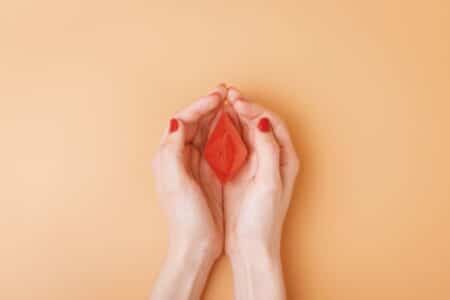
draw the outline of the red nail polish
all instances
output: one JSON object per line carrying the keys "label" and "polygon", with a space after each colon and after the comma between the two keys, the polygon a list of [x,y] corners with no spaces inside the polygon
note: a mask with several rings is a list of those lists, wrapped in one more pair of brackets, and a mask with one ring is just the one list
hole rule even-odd
{"label": "red nail polish", "polygon": [[267,132],[271,130],[271,124],[268,118],[264,117],[263,119],[262,117],[258,123],[258,129],[263,132]]}
{"label": "red nail polish", "polygon": [[178,127],[179,127],[178,120],[173,118],[170,121],[169,132],[172,133],[176,131],[177,131]]}

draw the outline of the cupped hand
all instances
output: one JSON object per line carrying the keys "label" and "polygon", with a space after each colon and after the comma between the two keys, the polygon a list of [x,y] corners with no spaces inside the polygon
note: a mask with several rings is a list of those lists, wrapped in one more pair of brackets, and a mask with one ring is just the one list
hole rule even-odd
{"label": "cupped hand", "polygon": [[199,99],[188,107],[178,113],[170,120],[169,125],[162,138],[161,144],[153,161],[153,170],[156,181],[156,186],[162,206],[167,216],[169,227],[169,242],[172,248],[187,247],[206,252],[215,258],[222,252],[224,231],[223,224],[223,204],[221,184],[213,174],[211,169],[201,155],[210,131],[211,125],[218,111],[221,107],[227,91],[223,85],[219,85],[208,95]]}
{"label": "cupped hand", "polygon": [[[299,167],[299,161],[286,127],[274,113],[243,99],[238,90],[220,85],[211,93],[175,115],[164,134],[153,164],[156,185],[169,225],[169,248],[167,258],[153,289],[151,299],[199,299],[213,263],[222,252],[224,243],[232,264],[236,299],[286,299],[279,251],[282,227],[289,204],[295,180]],[[249,154],[247,161],[235,177],[222,185],[202,155],[212,126],[217,122],[220,110],[227,111],[241,133]],[[230,105],[222,105],[225,99],[229,99]]]}
{"label": "cupped hand", "polygon": [[295,179],[299,170],[299,160],[290,137],[287,127],[277,115],[267,109],[245,100],[237,89],[229,88],[227,97],[238,117],[244,141],[249,149],[249,156],[247,162],[237,176],[224,187],[226,235],[226,251],[231,254],[238,252],[244,247],[255,245],[261,246],[270,251],[275,253],[279,252],[279,248],[282,228],[293,190]]}

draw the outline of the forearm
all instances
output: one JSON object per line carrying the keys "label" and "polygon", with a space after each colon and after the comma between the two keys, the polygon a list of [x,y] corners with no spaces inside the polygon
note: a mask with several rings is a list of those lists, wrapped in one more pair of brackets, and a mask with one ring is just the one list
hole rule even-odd
{"label": "forearm", "polygon": [[194,300],[199,299],[203,291],[204,287],[212,266],[215,260],[214,256],[208,248],[201,245],[192,243],[179,243],[169,246],[168,254],[166,258],[162,269],[154,285],[150,300],[171,300],[175,299],[184,300]]}
{"label": "forearm", "polygon": [[276,300],[281,300],[286,298],[279,247],[270,247],[260,244],[254,244],[248,245],[241,245],[230,254],[230,258],[233,270],[235,297],[238,300],[269,299]]}

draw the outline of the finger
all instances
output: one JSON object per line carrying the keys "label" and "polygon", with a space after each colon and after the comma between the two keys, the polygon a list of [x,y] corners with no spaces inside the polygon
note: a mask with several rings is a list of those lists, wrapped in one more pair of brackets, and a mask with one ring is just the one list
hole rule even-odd
{"label": "finger", "polygon": [[257,157],[258,164],[257,177],[269,180],[267,182],[277,183],[280,179],[280,148],[273,134],[271,123],[268,117],[263,117],[256,121],[258,122],[253,122],[254,128],[253,127],[254,135],[254,150]]}
{"label": "finger", "polygon": [[236,102],[238,100],[243,100],[244,98],[241,93],[237,88],[233,87],[229,87],[228,90],[227,95],[227,99],[232,103]]}
{"label": "finger", "polygon": [[248,101],[244,101],[240,98],[239,98],[235,100],[237,101],[232,102],[233,108],[237,111],[240,116],[248,120],[252,120],[262,116],[265,112],[270,113],[269,111],[258,105],[254,103]]}
{"label": "finger", "polygon": [[221,83],[212,90],[210,92],[208,95],[218,94],[222,100],[220,104],[210,113],[205,117],[203,118],[202,123],[203,126],[206,127],[210,126],[213,122],[217,115],[218,111],[222,109],[224,103],[222,101],[226,99],[227,93],[227,89],[225,84]]}
{"label": "finger", "polygon": [[176,182],[185,177],[187,174],[185,166],[185,154],[184,150],[185,146],[185,127],[182,121],[178,120],[174,118],[170,120],[168,129],[160,149],[160,157],[161,173],[170,175],[172,180]]}
{"label": "finger", "polygon": [[226,100],[228,100],[230,105],[225,105],[225,110],[228,112],[237,128],[239,132],[243,135],[244,133],[244,127],[245,125],[239,117],[232,104],[236,102],[237,101],[245,101],[240,91],[236,88],[232,86],[230,86],[227,90]]}
{"label": "finger", "polygon": [[196,101],[187,107],[176,114],[175,117],[180,120],[186,123],[195,123],[201,118],[207,115],[216,109],[222,101],[224,96],[219,92],[214,92],[206,96],[200,98]]}
{"label": "finger", "polygon": [[200,167],[200,154],[198,150],[191,146],[191,159],[190,166],[193,177],[197,180],[199,179]]}
{"label": "finger", "polygon": [[238,100],[233,105],[233,106],[240,117],[248,122],[255,119],[261,118],[263,115],[269,117],[272,127],[273,133],[280,147],[280,155],[281,175],[284,181],[295,177],[299,168],[299,160],[289,132],[284,122],[274,113],[256,104],[250,102]]}
{"label": "finger", "polygon": [[224,99],[227,97],[227,89],[225,84],[224,83],[220,83],[220,84],[216,86],[213,90],[210,91],[208,95],[218,92],[223,100]]}
{"label": "finger", "polygon": [[234,109],[233,106],[227,103],[223,107],[223,111],[226,112],[235,126],[239,133],[242,133],[240,121],[238,115]]}
{"label": "finger", "polygon": [[184,122],[186,127],[186,132],[185,136],[186,142],[191,142],[198,147],[200,147],[205,135],[207,136],[207,132],[198,134],[198,130],[201,130],[209,125],[212,121],[220,108],[226,93],[226,89],[224,85],[219,85],[206,96],[200,98],[189,106],[176,114],[176,117]]}

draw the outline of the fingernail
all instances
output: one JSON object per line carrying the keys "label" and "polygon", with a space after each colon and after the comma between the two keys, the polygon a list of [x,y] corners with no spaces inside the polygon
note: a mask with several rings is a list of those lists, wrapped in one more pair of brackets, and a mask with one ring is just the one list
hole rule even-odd
{"label": "fingernail", "polygon": [[221,100],[222,98],[222,96],[220,92],[216,91],[210,93],[207,95],[212,96],[216,96],[220,98]]}
{"label": "fingernail", "polygon": [[258,129],[262,132],[269,132],[271,129],[271,124],[268,118],[264,117],[263,119],[262,117],[258,123]]}
{"label": "fingernail", "polygon": [[178,127],[179,127],[178,120],[173,118],[170,121],[169,132],[172,133],[176,131],[177,131]]}

